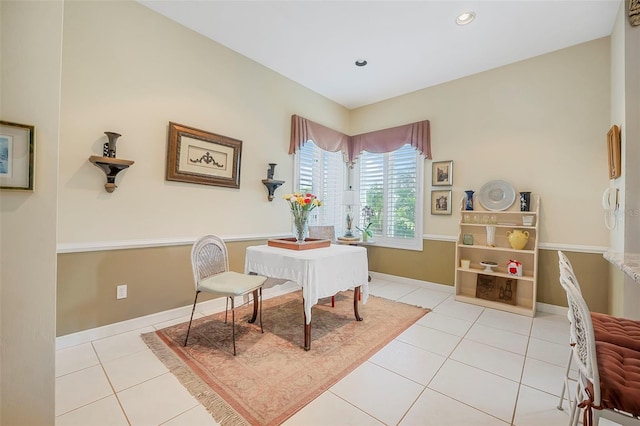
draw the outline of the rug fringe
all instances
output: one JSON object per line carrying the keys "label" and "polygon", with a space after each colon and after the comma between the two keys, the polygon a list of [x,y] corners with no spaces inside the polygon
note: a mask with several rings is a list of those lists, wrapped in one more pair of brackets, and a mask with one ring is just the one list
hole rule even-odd
{"label": "rug fringe", "polygon": [[172,349],[167,346],[155,332],[151,332],[140,335],[142,339],[147,345],[169,370],[198,401],[202,404],[218,423],[224,426],[247,426],[250,424],[223,399],[217,394],[202,380],[192,370],[188,368],[184,362]]}

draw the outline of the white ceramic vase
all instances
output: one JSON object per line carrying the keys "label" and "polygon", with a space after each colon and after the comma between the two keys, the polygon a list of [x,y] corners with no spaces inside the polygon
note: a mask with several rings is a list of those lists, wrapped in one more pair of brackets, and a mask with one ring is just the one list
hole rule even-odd
{"label": "white ceramic vase", "polygon": [[495,233],[496,227],[492,225],[486,225],[487,239],[487,246],[494,247],[495,245]]}

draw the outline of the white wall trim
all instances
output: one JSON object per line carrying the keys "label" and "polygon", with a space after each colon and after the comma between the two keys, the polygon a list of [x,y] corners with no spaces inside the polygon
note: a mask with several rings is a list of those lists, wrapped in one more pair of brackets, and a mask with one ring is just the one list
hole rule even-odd
{"label": "white wall trim", "polygon": [[459,238],[456,236],[445,235],[431,234],[425,234],[422,238],[426,240],[439,241],[456,242]]}
{"label": "white wall trim", "polygon": [[[136,240],[104,241],[69,243],[61,243],[57,244],[57,253],[69,253],[128,249],[177,246],[184,245],[192,245],[198,237],[184,237],[182,238],[172,238],[158,239]],[[247,241],[274,238],[281,238],[291,236],[288,234],[277,235],[269,234],[259,234],[250,236],[242,235],[220,236],[225,242],[240,241]]]}
{"label": "white wall trim", "polygon": [[556,305],[546,304],[547,303],[536,302],[536,312],[543,312],[551,314],[560,315],[566,317],[568,313],[568,308]]}
{"label": "white wall trim", "polygon": [[[198,237],[177,237],[175,238],[136,240],[106,241],[67,243],[59,243],[57,246],[57,253],[70,253],[142,248],[163,247],[186,245],[192,245]],[[538,248],[546,250],[560,250],[570,252],[576,252],[602,254],[609,249],[605,246],[583,245],[555,243],[540,243]],[[235,235],[221,236],[225,242],[263,240],[274,238],[282,238],[289,237],[289,234],[282,234],[278,235],[268,234],[258,234],[254,235]],[[454,236],[431,234],[425,234],[422,239],[433,241],[443,241],[455,243],[458,237]]]}

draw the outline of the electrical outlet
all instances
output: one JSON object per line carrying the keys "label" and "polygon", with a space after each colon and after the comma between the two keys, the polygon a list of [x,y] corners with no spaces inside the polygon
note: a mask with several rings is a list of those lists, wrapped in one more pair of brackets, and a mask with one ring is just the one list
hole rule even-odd
{"label": "electrical outlet", "polygon": [[117,287],[117,291],[116,298],[118,299],[122,299],[127,298],[127,285],[123,284],[124,285],[118,285]]}

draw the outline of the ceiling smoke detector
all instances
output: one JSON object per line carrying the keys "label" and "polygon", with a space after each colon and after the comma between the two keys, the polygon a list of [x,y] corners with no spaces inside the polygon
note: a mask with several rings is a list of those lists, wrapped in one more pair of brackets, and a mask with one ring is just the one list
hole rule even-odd
{"label": "ceiling smoke detector", "polygon": [[366,66],[368,62],[366,60],[362,59],[359,59],[355,61],[355,65],[358,67],[362,67]]}
{"label": "ceiling smoke detector", "polygon": [[460,14],[456,19],[456,23],[459,25],[466,25],[470,23],[474,20],[476,16],[474,12],[467,12]]}

